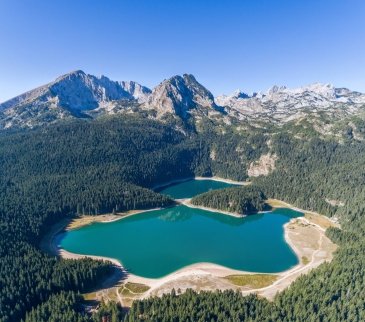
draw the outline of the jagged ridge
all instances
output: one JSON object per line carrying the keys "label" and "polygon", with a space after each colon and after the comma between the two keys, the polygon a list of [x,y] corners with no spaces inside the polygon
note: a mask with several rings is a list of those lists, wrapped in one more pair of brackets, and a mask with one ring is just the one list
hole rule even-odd
{"label": "jagged ridge", "polygon": [[365,95],[361,93],[344,88],[336,88],[332,85],[317,83],[298,88],[289,89],[284,86],[274,86],[264,93],[260,92],[250,95],[239,90],[235,91],[232,95],[224,95],[214,98],[211,92],[197,81],[193,75],[187,74],[174,76],[162,82],[152,90],[133,81],[113,81],[104,76],[97,77],[78,70],[62,76],[50,83],[32,90],[0,104],[0,129],[16,127],[32,127],[50,123],[62,119],[76,117],[96,117],[103,114],[113,114],[141,110],[154,111],[153,115],[158,118],[162,118],[167,114],[184,119],[191,117],[222,117],[223,122],[229,122],[233,119],[242,120],[277,122],[283,123],[302,117],[311,113],[324,112],[334,115],[352,115],[361,111],[365,103]]}

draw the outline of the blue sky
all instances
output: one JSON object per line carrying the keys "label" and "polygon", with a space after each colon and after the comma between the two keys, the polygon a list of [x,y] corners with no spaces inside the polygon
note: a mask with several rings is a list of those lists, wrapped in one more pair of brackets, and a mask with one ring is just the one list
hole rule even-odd
{"label": "blue sky", "polygon": [[365,91],[365,1],[361,0],[265,0],[218,1],[178,0],[139,0],[110,0],[106,1],[68,0],[57,1],[43,0],[0,0],[0,102],[52,80],[58,76],[72,70],[81,69],[90,74],[99,75],[103,74],[115,80],[134,80],[150,87],[175,74],[191,73],[214,94],[229,93],[238,88],[251,92],[268,89],[272,84],[298,86],[318,81]]}

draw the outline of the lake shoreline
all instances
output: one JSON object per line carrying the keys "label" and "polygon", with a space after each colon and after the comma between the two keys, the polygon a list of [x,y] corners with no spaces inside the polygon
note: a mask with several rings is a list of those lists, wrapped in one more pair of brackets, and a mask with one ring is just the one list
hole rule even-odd
{"label": "lake shoreline", "polygon": [[253,215],[269,213],[273,211],[276,208],[274,208],[270,210],[259,211],[254,213],[246,214],[239,213],[222,210],[208,207],[199,205],[195,205],[191,203],[191,198],[187,198],[189,199],[182,199],[178,200],[181,204],[194,209],[199,209],[211,212],[218,213],[219,213],[237,218],[242,218]]}
{"label": "lake shoreline", "polygon": [[[157,278],[148,278],[135,275],[126,271],[122,264],[119,260],[112,258],[100,256],[77,254],[59,248],[57,238],[53,239],[54,249],[57,249],[57,256],[66,259],[73,259],[90,258],[110,262],[120,270],[126,277],[125,282],[138,283],[144,284],[150,287],[149,291],[141,295],[141,298],[146,298],[150,296],[161,295],[159,292],[169,292],[173,288],[177,289],[188,283],[197,279],[205,279],[221,285],[208,290],[221,289],[232,289],[239,290],[244,294],[256,293],[271,299],[274,297],[277,292],[282,290],[289,286],[291,282],[302,274],[305,274],[325,261],[331,260],[332,255],[319,260],[315,258],[317,252],[323,252],[320,248],[312,251],[311,260],[308,264],[304,264],[302,260],[303,250],[306,247],[301,247],[291,226],[296,225],[297,228],[303,226],[303,221],[307,222],[304,217],[299,217],[292,220],[284,225],[284,237],[289,246],[292,248],[299,260],[298,264],[284,271],[275,273],[269,272],[255,272],[232,269],[218,264],[202,262],[185,266],[167,275]],[[232,275],[246,275],[249,274],[268,274],[278,276],[277,280],[271,285],[258,289],[247,289],[227,283],[223,285],[221,280],[227,276]],[[310,229],[321,232],[320,239],[326,238],[325,232],[312,225],[308,224]],[[63,235],[57,234],[58,238]],[[192,283],[191,287],[195,286]]]}
{"label": "lake shoreline", "polygon": [[153,190],[158,190],[175,184],[184,182],[192,180],[209,180],[227,183],[230,184],[239,185],[244,186],[249,185],[252,183],[249,181],[237,181],[229,179],[227,179],[215,176],[209,177],[193,176],[191,177],[183,178],[179,179],[175,179],[159,184],[155,185],[150,188]]}
{"label": "lake shoreline", "polygon": [[199,209],[211,212],[218,213],[222,213],[220,214],[231,216],[237,218],[243,218],[247,216],[248,215],[238,213],[221,210],[203,206],[197,205],[195,205],[191,203],[191,199],[185,199],[185,200],[181,202],[181,204],[187,207],[194,209]]}
{"label": "lake shoreline", "polygon": [[[39,244],[40,249],[46,253],[52,256],[61,256],[62,251],[69,254],[78,255],[76,254],[70,253],[65,250],[61,249],[59,246],[60,239],[64,233],[68,231],[81,228],[94,223],[109,223],[120,220],[139,214],[152,211],[164,209],[162,208],[152,208],[150,209],[138,210],[134,210],[124,213],[118,215],[110,214],[99,215],[91,216],[93,215],[84,216],[73,218],[66,218],[56,223],[49,229],[48,233],[44,235]],[[118,266],[123,266],[115,259],[110,259],[106,257],[93,256],[101,259],[111,261]],[[85,221],[85,217],[89,219]],[[88,257],[92,257],[92,255],[88,255]],[[80,256],[84,257],[86,256],[82,255]]]}
{"label": "lake shoreline", "polygon": [[[147,278],[135,275],[127,272],[120,261],[116,259],[102,256],[86,255],[72,253],[60,248],[59,244],[63,234],[69,229],[70,224],[70,220],[55,224],[47,241],[41,248],[56,256],[67,259],[78,259],[87,257],[110,262],[119,269],[127,276],[126,282],[141,283],[148,285],[150,289],[147,293],[141,296],[141,298],[150,296],[159,295],[160,290],[166,291],[170,284],[173,284],[175,289],[182,287],[181,281],[189,285],[197,278],[205,278],[221,285],[211,289],[225,289],[229,286],[230,289],[238,289],[242,291],[242,294],[248,294],[254,292],[258,292],[269,299],[274,297],[273,292],[280,291],[288,286],[297,277],[301,274],[307,272],[314,267],[318,266],[314,258],[315,250],[311,260],[308,265],[303,263],[303,250],[293,234],[290,227],[295,223],[300,222],[304,222],[310,225],[310,221],[302,216],[291,220],[283,226],[284,238],[286,242],[295,254],[298,260],[298,264],[284,271],[276,273],[252,272],[237,270],[211,263],[197,263],[183,267],[165,276],[158,278]],[[272,274],[278,276],[278,280],[271,285],[261,289],[253,289],[247,290],[231,285],[226,284],[222,285],[221,279],[225,276],[235,274],[233,275],[249,274]],[[96,222],[108,223],[135,215],[143,212],[157,210],[162,208],[134,211],[123,216],[117,215],[104,215],[103,220],[97,220],[87,221],[71,229],[75,229]],[[189,198],[179,202],[188,207],[212,211],[239,218],[245,217],[240,214],[236,214],[219,210],[192,205]],[[304,214],[309,212],[286,203],[279,200],[271,199],[268,200],[278,204],[272,208],[289,208]],[[185,178],[173,182],[176,183],[192,180],[195,178]],[[205,177],[197,180],[212,180],[214,179]],[[173,184],[169,182],[159,186],[161,187]],[[313,228],[318,230],[318,225],[312,224]],[[321,233],[324,235],[325,229],[322,228]],[[99,216],[92,216],[94,220]],[[214,180],[219,181],[216,176]],[[240,182],[242,185],[247,183]]]}
{"label": "lake shoreline", "polygon": [[308,214],[316,216],[323,218],[327,220],[331,223],[332,226],[339,228],[341,227],[337,220],[334,219],[320,214],[320,213],[313,211],[307,210],[300,208],[297,207],[284,201],[272,198],[268,198],[267,202],[273,209],[278,208],[287,208],[303,213],[304,215]]}

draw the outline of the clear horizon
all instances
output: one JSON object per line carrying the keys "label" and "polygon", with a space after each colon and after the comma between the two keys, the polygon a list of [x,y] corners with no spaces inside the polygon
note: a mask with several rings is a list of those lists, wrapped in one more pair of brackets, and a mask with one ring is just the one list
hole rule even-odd
{"label": "clear horizon", "polygon": [[365,92],[365,18],[365,2],[358,0],[350,2],[324,0],[320,2],[314,0],[293,2],[288,0],[268,1],[231,1],[227,3],[212,3],[208,1],[175,1],[141,2],[111,0],[107,3],[89,0],[88,5],[68,0],[58,3],[39,0],[21,4],[8,0],[0,2],[0,40],[2,47],[0,54],[0,103],[52,81],[60,75],[79,69],[96,76],[103,74],[113,80],[132,80],[152,88],[165,79],[177,74],[191,73],[216,96],[222,94],[229,94],[238,88],[246,92],[265,91],[273,85],[284,85],[291,88],[318,82]]}

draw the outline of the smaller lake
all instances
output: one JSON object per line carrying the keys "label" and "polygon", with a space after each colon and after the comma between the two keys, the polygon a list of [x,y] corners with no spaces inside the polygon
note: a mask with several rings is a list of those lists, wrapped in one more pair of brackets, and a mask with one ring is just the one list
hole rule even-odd
{"label": "smaller lake", "polygon": [[[114,258],[120,261],[127,270],[136,275],[151,278],[156,278],[164,276],[188,265],[203,262],[214,263],[230,268],[244,271],[274,273],[284,271],[298,264],[298,259],[293,251],[284,238],[284,229],[283,225],[291,220],[304,214],[287,208],[280,208],[267,213],[238,218],[220,213],[191,208],[183,205],[137,214],[120,220],[108,223],[96,223],[74,230],[65,233],[60,243],[61,247],[70,252],[87,255],[94,255]],[[188,198],[194,196],[197,191],[202,192],[232,186],[221,182],[205,180],[192,180],[162,189],[162,193],[168,194],[176,198]]]}
{"label": "smaller lake", "polygon": [[172,184],[168,186],[156,190],[161,193],[169,196],[175,199],[180,199],[191,198],[200,194],[213,190],[221,189],[235,186],[239,186],[238,185],[212,180],[206,179],[201,180],[190,180],[175,184]]}

